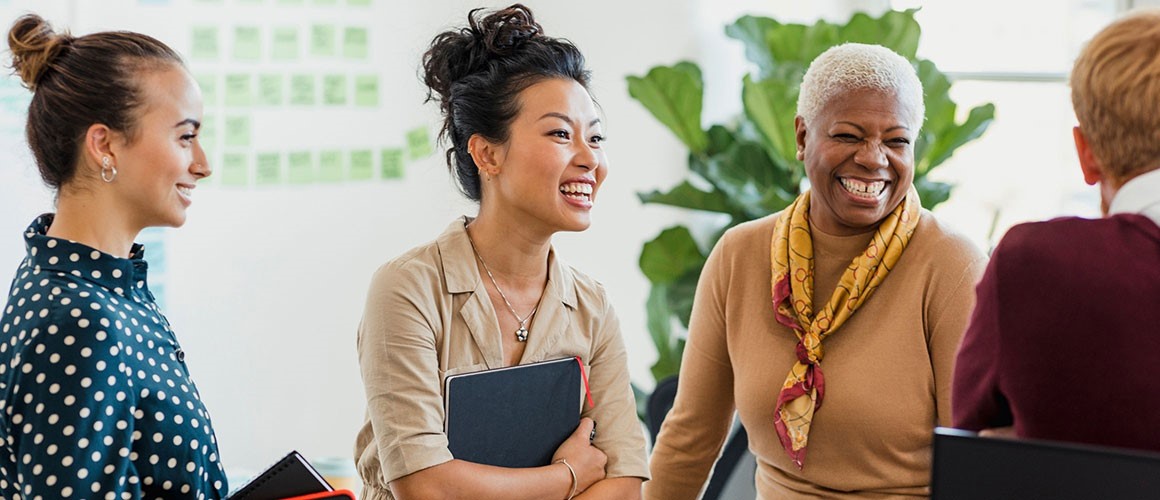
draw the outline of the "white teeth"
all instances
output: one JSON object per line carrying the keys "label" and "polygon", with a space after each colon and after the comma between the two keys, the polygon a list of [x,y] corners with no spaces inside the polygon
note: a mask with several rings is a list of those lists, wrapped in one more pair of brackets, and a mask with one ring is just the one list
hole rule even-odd
{"label": "white teeth", "polygon": [[841,185],[850,193],[864,197],[871,198],[879,196],[885,187],[886,181],[875,181],[867,183],[855,179],[843,178],[839,178]]}
{"label": "white teeth", "polygon": [[191,197],[192,193],[192,188],[182,186],[178,186],[177,189],[181,194],[187,197]]}
{"label": "white teeth", "polygon": [[561,185],[559,189],[561,193],[575,195],[583,195],[590,196],[593,191],[593,187],[591,184],[583,183],[567,183],[562,185]]}

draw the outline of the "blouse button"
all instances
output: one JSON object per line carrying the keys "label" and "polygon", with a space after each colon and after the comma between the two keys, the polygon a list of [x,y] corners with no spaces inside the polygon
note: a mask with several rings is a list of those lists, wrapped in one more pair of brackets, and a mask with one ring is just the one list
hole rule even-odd
{"label": "blouse button", "polygon": [[185,354],[183,350],[181,349],[177,349],[175,355],[176,353],[176,357],[179,362],[184,362],[185,358]]}

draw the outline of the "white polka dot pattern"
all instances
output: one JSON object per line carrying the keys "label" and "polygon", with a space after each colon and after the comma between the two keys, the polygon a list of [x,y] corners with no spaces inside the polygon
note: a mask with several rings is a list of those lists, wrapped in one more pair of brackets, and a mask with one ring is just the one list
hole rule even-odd
{"label": "white polka dot pattern", "polygon": [[227,486],[209,416],[186,369],[183,352],[148,288],[142,247],[134,245],[131,259],[120,259],[74,242],[44,236],[53,218],[49,213],[34,221],[25,235],[29,253],[18,270],[0,320],[0,499],[59,498],[125,498],[208,499],[225,498]]}

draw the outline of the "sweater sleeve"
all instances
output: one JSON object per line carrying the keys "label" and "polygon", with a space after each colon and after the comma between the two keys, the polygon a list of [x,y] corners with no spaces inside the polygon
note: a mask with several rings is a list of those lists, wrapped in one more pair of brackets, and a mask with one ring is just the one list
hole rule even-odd
{"label": "sweater sleeve", "polygon": [[950,426],[952,422],[952,385],[955,357],[972,313],[975,302],[974,288],[985,268],[986,258],[972,248],[971,255],[976,256],[973,260],[968,261],[962,271],[944,286],[937,287],[937,308],[932,309],[928,325],[929,342],[928,346],[934,375],[937,425]]}
{"label": "sweater sleeve", "polygon": [[731,427],[734,410],[732,367],[727,348],[725,318],[726,292],[730,278],[729,259],[731,253],[728,232],[712,252],[699,280],[690,321],[689,338],[683,354],[677,394],[673,408],[665,419],[651,458],[652,481],[645,483],[644,498],[650,500],[678,500],[698,498]]}
{"label": "sweater sleeve", "polygon": [[1011,425],[1012,418],[999,384],[999,373],[1001,324],[999,320],[1000,295],[1000,264],[1003,259],[1003,249],[1001,245],[994,253],[983,277],[976,290],[976,306],[958,352],[954,373],[952,405],[953,411],[953,425],[958,428],[973,430]]}

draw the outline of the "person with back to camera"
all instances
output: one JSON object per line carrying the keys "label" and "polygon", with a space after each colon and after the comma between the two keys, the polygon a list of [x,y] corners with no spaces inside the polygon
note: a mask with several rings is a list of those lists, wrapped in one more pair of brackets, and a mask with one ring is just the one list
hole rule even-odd
{"label": "person with back to camera", "polygon": [[921,497],[929,495],[932,428],[950,423],[950,385],[953,357],[973,303],[971,290],[986,258],[963,238],[949,231],[921,207],[914,187],[914,144],[924,117],[923,88],[910,62],[885,47],[850,43],[831,48],[814,60],[803,77],[795,126],[799,161],[803,161],[811,187],[782,212],[729,229],[713,249],[698,284],[674,407],[663,424],[651,460],[652,480],[645,485],[645,499],[674,500],[697,498],[729,432],[736,407],[757,461],[756,490],[760,499]]}
{"label": "person with back to camera", "polygon": [[1098,33],[1081,52],[1071,73],[1072,101],[1079,124],[1072,130],[1085,182],[1099,186],[1103,219],[1069,217],[1014,226],[1001,240],[977,289],[977,304],[957,359],[954,383],[954,426],[1033,438],[1160,451],[1160,380],[1154,374],[1160,353],[1160,96],[1160,10],[1144,10],[1127,15]]}
{"label": "person with back to camera", "polygon": [[8,35],[13,67],[33,94],[27,117],[27,138],[44,182],[56,192],[56,212],[38,216],[24,234],[28,254],[16,272],[0,323],[0,497],[10,499],[61,498],[222,498],[227,486],[210,420],[185,364],[183,351],[148,288],[143,248],[132,240],[147,226],[183,226],[195,184],[212,173],[196,137],[202,117],[201,93],[177,53],[153,37],[131,32],[101,32],[78,37],[54,32],[47,21],[31,13],[16,20]]}
{"label": "person with back to camera", "polygon": [[[383,265],[373,277],[358,335],[359,359],[368,402],[367,419],[357,438],[355,456],[364,485],[363,499],[639,499],[642,480],[648,477],[643,433],[636,415],[619,324],[602,285],[564,263],[550,244],[554,232],[584,230],[590,225],[590,212],[608,169],[600,117],[586,88],[590,78],[582,55],[571,42],[546,36],[528,8],[518,4],[483,16],[477,8],[468,15],[469,26],[437,35],[422,59],[429,98],[439,102],[445,119],[442,134],[452,142],[446,157],[464,195],[480,204],[478,216],[454,220],[434,242],[419,246]],[[504,468],[453,459],[444,433],[443,380],[450,375],[579,355],[587,369],[594,406],[585,405],[579,427],[556,451],[551,465],[534,468]],[[600,429],[590,445],[589,437],[597,421]]]}

